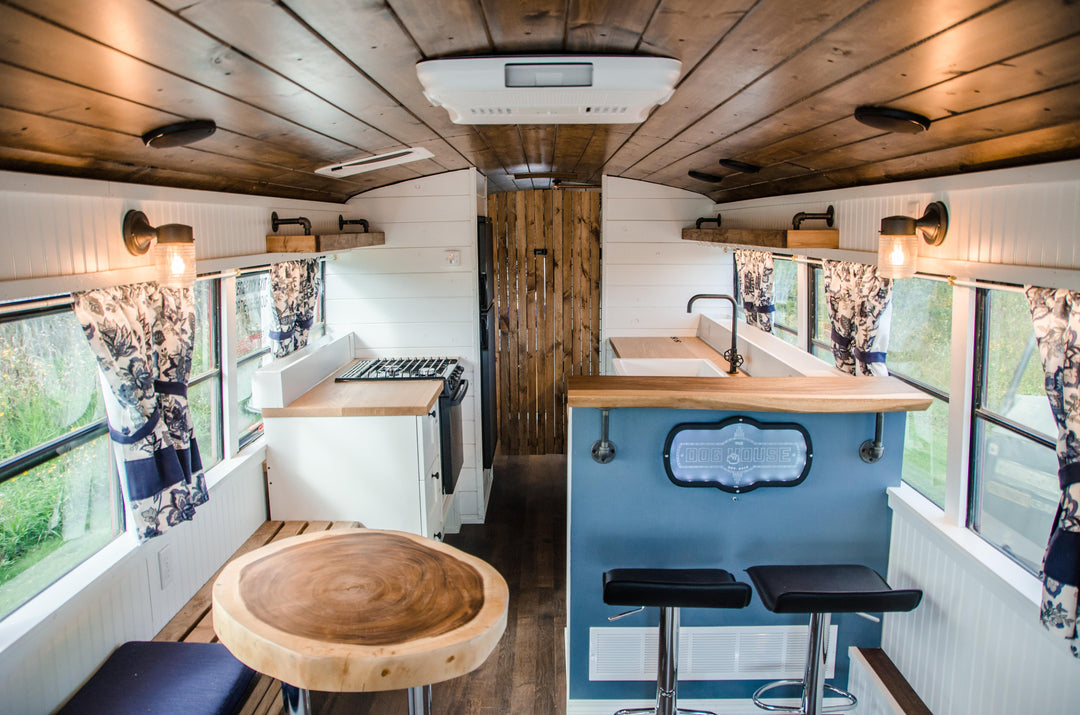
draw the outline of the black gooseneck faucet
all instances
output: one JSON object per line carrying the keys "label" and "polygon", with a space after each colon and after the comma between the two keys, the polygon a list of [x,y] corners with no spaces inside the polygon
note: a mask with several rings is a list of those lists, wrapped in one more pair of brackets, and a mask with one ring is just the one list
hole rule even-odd
{"label": "black gooseneck faucet", "polygon": [[736,301],[732,296],[725,294],[696,294],[690,298],[687,304],[686,312],[691,313],[694,302],[701,299],[720,299],[729,301],[732,307],[731,324],[731,346],[729,350],[723,353],[723,357],[729,362],[729,368],[728,373],[734,375],[738,373],[738,368],[743,364],[744,358],[737,352],[737,318]]}

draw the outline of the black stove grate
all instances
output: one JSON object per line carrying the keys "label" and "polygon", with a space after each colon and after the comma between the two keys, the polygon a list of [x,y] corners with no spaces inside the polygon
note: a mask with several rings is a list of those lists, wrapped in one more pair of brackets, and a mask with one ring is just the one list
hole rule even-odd
{"label": "black stove grate", "polygon": [[457,363],[457,359],[449,358],[381,358],[362,360],[334,380],[338,382],[368,380],[401,380],[444,379],[449,377]]}

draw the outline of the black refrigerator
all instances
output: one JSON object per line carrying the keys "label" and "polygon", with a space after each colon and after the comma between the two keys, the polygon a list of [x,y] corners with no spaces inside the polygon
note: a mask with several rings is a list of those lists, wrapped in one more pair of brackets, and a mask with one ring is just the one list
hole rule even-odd
{"label": "black refrigerator", "polygon": [[498,438],[495,355],[498,348],[496,308],[494,304],[494,286],[495,270],[493,258],[493,227],[490,218],[479,216],[478,222],[479,321],[480,339],[480,389],[483,468],[491,468]]}

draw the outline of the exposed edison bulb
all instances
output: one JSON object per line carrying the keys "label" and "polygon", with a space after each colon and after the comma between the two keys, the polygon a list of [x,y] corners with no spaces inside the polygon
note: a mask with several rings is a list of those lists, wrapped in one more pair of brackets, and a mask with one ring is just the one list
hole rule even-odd
{"label": "exposed edison bulb", "polygon": [[914,235],[890,235],[882,234],[879,239],[878,262],[878,275],[884,278],[908,278],[914,276],[917,266],[918,244],[918,237]]}
{"label": "exposed edison bulb", "polygon": [[191,235],[190,227],[173,224],[158,228],[158,244],[156,248],[156,259],[159,284],[165,287],[180,288],[193,286],[195,278],[195,245]]}

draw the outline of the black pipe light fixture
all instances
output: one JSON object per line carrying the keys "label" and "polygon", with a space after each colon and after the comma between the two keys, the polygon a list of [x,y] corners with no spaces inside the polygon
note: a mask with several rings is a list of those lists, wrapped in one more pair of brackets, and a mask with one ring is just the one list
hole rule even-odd
{"label": "black pipe light fixture", "polygon": [[208,137],[216,132],[216,123],[211,120],[189,120],[156,128],[142,135],[142,140],[146,146],[154,148],[169,148],[187,145]]}
{"label": "black pipe light fixture", "polygon": [[939,245],[943,242],[948,226],[948,214],[945,204],[936,200],[927,206],[922,216],[918,219],[906,216],[891,216],[881,219],[878,253],[878,275],[884,278],[911,278],[917,270],[918,245],[918,236],[921,235],[926,243],[933,246]]}
{"label": "black pipe light fixture", "polygon": [[932,120],[922,115],[908,111],[889,107],[877,106],[860,106],[855,109],[854,118],[865,125],[888,132],[917,134],[929,129]]}
{"label": "black pipe light fixture", "polygon": [[155,251],[154,260],[157,273],[157,281],[161,286],[175,288],[191,287],[195,280],[195,248],[192,226],[180,224],[165,224],[155,228],[151,226],[145,214],[137,210],[129,210],[125,215],[123,221],[123,235],[126,248],[133,256],[146,255],[155,239],[157,244]]}
{"label": "black pipe light fixture", "polygon": [[689,170],[687,175],[696,180],[708,183],[718,183],[722,182],[724,178],[723,176],[711,174],[695,170]]}

